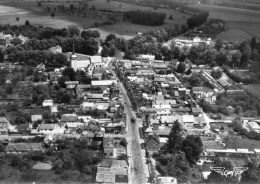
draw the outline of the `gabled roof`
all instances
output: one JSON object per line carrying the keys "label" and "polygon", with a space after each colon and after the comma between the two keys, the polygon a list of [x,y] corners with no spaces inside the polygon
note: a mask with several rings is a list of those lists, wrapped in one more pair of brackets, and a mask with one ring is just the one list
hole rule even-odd
{"label": "gabled roof", "polygon": [[149,136],[148,134],[148,137],[146,141],[146,145],[148,142],[155,141],[159,144],[160,144],[160,141],[158,135],[156,134],[152,135],[154,134],[150,134]]}
{"label": "gabled roof", "polygon": [[31,150],[35,151],[37,150],[42,151],[43,149],[41,143],[9,143],[6,148],[6,151],[31,151]]}
{"label": "gabled roof", "polygon": [[39,128],[37,129],[42,130],[54,130],[56,126],[55,124],[40,124]]}
{"label": "gabled roof", "polygon": [[8,121],[6,117],[0,117],[0,123],[8,123]]}
{"label": "gabled roof", "polygon": [[90,57],[91,63],[102,63],[103,62],[101,56],[92,56]]}

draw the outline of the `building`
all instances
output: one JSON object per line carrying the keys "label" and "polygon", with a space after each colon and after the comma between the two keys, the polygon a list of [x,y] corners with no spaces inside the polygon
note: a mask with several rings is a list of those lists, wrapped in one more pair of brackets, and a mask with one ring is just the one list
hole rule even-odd
{"label": "building", "polygon": [[205,43],[207,45],[211,45],[212,43],[212,42],[211,38],[206,39],[202,39],[198,37],[194,37],[193,39],[187,38],[175,38],[165,43],[163,43],[164,46],[171,47],[169,46],[173,43],[176,46],[180,48],[187,47],[189,48],[193,46],[197,46],[201,43]]}
{"label": "building", "polygon": [[125,160],[119,160],[107,159],[103,159],[103,160],[98,166],[97,164],[96,182],[99,183],[108,183],[119,184],[128,183],[128,166]]}
{"label": "building", "polygon": [[32,151],[43,151],[43,148],[41,143],[9,143],[6,147],[6,154],[21,154],[26,153]]}
{"label": "building", "polygon": [[42,106],[45,107],[52,107],[54,103],[53,104],[53,100],[45,100],[42,102]]}
{"label": "building", "polygon": [[215,103],[216,99],[216,93],[211,89],[207,87],[203,87],[205,86],[201,87],[194,87],[193,86],[192,91],[194,98],[199,100],[203,99],[208,102],[211,103]]}
{"label": "building", "polygon": [[108,87],[114,83],[115,84],[117,84],[117,80],[93,80],[95,81],[91,81],[92,88],[94,85],[94,87],[97,86],[107,86]]}
{"label": "building", "polygon": [[154,183],[159,184],[177,184],[177,179],[173,177],[167,176],[157,176],[156,180],[155,178],[156,182]]}
{"label": "building", "polygon": [[250,121],[246,123],[246,127],[251,131],[254,131],[259,132],[260,130],[260,126],[254,121]]}
{"label": "building", "polygon": [[153,134],[149,134],[145,143],[145,145],[147,152],[152,155],[154,153],[158,153],[158,152],[160,148],[160,141],[158,135],[154,134],[153,136]]}
{"label": "building", "polygon": [[40,133],[47,134],[52,133],[57,126],[56,124],[40,124],[38,128],[38,132]]}
{"label": "building", "polygon": [[0,135],[7,135],[8,134],[9,126],[9,122],[6,117],[0,117]]}
{"label": "building", "polygon": [[38,121],[42,121],[43,118],[41,114],[39,115],[31,115],[31,119],[32,123]]}
{"label": "building", "polygon": [[71,66],[74,70],[75,71],[79,70],[83,70],[86,71],[90,65],[91,61],[90,62],[90,57],[86,55],[75,53],[66,53],[67,59],[69,62],[70,60]]}

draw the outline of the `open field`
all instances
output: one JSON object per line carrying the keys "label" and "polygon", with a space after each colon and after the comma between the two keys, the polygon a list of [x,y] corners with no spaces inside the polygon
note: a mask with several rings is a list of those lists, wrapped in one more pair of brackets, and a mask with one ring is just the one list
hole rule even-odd
{"label": "open field", "polygon": [[226,23],[226,27],[231,30],[228,30],[224,33],[218,36],[221,38],[228,40],[228,41],[245,40],[249,37],[255,36],[256,38],[260,39],[259,32],[260,34],[260,11],[257,11],[241,9],[235,8],[211,5],[193,4],[195,5],[190,5],[191,7],[198,8],[204,10],[209,11],[210,15],[210,17],[223,19]]}
{"label": "open field", "polygon": [[[25,20],[29,20],[31,24],[53,27],[58,28],[62,28],[67,27],[71,25],[76,25],[81,28],[86,27],[90,27],[96,22],[102,22],[103,20],[87,17],[77,16],[76,14],[72,15],[64,15],[59,12],[55,12],[55,17],[51,17],[49,12],[48,14],[44,9],[48,6],[55,6],[61,3],[42,3],[42,7],[37,7],[35,0],[31,0],[34,2],[5,2],[0,5],[0,24],[24,24]],[[95,6],[97,10],[105,10],[119,11],[121,6],[121,11],[138,10],[150,10],[158,12],[163,12],[167,14],[167,17],[164,25],[160,26],[148,26],[138,25],[128,22],[119,22],[113,25],[108,25],[96,28],[95,29],[100,31],[102,39],[106,37],[109,33],[113,33],[119,36],[123,36],[127,39],[131,38],[135,36],[136,32],[147,32],[152,30],[156,30],[167,26],[176,24],[179,25],[186,24],[186,19],[190,16],[175,10],[158,8],[157,10],[153,10],[153,8],[111,1],[109,4],[106,0],[96,0],[88,2],[89,7]],[[173,15],[173,20],[168,19],[169,15]],[[16,21],[16,17],[20,17],[20,21]],[[70,3],[67,3],[66,6],[69,6]]]}

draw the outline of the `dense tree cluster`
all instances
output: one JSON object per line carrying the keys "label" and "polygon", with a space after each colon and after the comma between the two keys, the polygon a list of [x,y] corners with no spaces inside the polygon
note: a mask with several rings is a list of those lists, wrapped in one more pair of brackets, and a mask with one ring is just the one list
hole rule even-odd
{"label": "dense tree cluster", "polygon": [[163,149],[163,153],[153,155],[157,162],[156,169],[163,175],[173,176],[182,182],[187,182],[190,172],[190,166],[194,165],[198,161],[199,157],[202,152],[202,142],[199,136],[189,135],[185,138],[183,137],[181,124],[177,121],[175,121],[170,132],[168,141]]}
{"label": "dense tree cluster", "polygon": [[200,12],[194,15],[188,19],[187,20],[187,24],[189,28],[192,28],[200,25],[206,22],[208,18],[209,14],[209,12],[203,11]]}
{"label": "dense tree cluster", "polygon": [[133,11],[129,11],[125,13],[125,18],[133,23],[144,25],[156,26],[160,26],[160,25],[164,24],[164,21],[166,17],[166,15],[165,13],[161,13],[149,11],[144,11],[137,10]]}

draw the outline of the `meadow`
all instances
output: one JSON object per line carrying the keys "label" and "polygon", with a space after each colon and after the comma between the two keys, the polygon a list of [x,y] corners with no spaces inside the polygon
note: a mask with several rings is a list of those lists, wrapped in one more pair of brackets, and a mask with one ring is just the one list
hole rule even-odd
{"label": "meadow", "polygon": [[204,10],[209,11],[210,15],[210,17],[223,19],[226,23],[226,28],[228,29],[224,33],[220,34],[218,38],[221,38],[226,40],[229,41],[246,40],[254,36],[259,40],[260,40],[260,35],[259,37],[260,29],[260,11],[247,10],[243,9],[228,7],[226,7],[213,5],[193,4],[195,5],[190,5],[191,7],[198,8]]}
{"label": "meadow", "polygon": [[[83,27],[90,27],[96,22],[102,22],[101,20],[95,19],[91,17],[86,17],[75,15],[67,15],[57,12],[55,13],[55,17],[51,17],[50,14],[46,10],[46,6],[55,6],[62,3],[42,3],[42,7],[37,7],[37,3],[32,1],[30,2],[8,2],[0,4],[0,24],[24,24],[25,20],[29,20],[31,24],[53,27],[58,28],[62,28],[67,27],[71,25],[76,25],[83,29]],[[110,1],[109,3],[105,0],[97,0],[93,1],[88,1],[88,7],[95,6],[97,10],[125,11],[136,10],[149,10],[159,12],[163,12],[167,14],[167,17],[164,25],[160,26],[148,26],[138,25],[131,23],[127,21],[123,22],[118,22],[112,25],[101,26],[93,29],[100,31],[102,40],[110,33],[113,33],[119,36],[125,37],[127,39],[131,38],[136,35],[136,32],[142,32],[142,33],[154,30],[160,29],[166,26],[170,26],[175,24],[182,25],[186,23],[186,19],[190,17],[189,15],[180,12],[172,9],[167,9],[159,8],[155,10],[151,7],[147,7],[120,2]],[[173,15],[173,20],[169,20],[169,15]],[[68,6],[72,3],[64,3],[64,5]],[[20,21],[16,21],[16,17],[20,17]]]}

